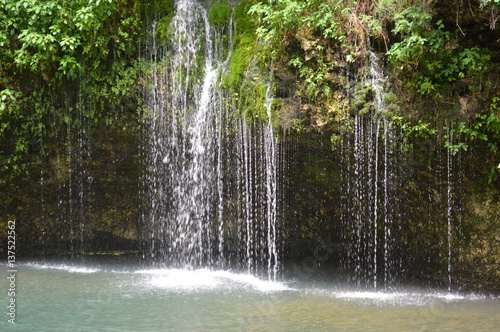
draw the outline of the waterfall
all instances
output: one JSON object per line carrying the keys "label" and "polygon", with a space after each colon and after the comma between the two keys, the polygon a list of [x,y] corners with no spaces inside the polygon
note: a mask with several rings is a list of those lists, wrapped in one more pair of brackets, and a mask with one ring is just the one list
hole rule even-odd
{"label": "waterfall", "polygon": [[354,114],[352,135],[347,134],[342,150],[344,160],[342,193],[341,197],[345,198],[341,204],[342,209],[341,218],[344,229],[343,238],[347,259],[345,267],[354,271],[354,278],[360,287],[363,282],[377,289],[381,276],[384,285],[388,286],[391,282],[391,272],[395,263],[392,259],[391,250],[393,246],[391,235],[391,230],[393,226],[394,209],[389,201],[389,192],[394,190],[391,179],[392,175],[390,150],[395,143],[391,122],[386,119],[386,106],[383,98],[385,81],[376,56],[373,52],[368,52],[368,69],[361,83],[373,91],[372,112]]}
{"label": "waterfall", "polygon": [[[443,125],[443,136],[438,135],[435,143],[422,139],[421,134],[427,139],[426,124],[418,127],[422,132],[410,137],[399,125],[399,130],[390,118],[384,96],[385,80],[377,58],[372,52],[368,52],[367,68],[355,92],[369,100],[369,109],[365,103],[362,109],[352,114],[351,130],[345,131],[341,151],[340,221],[344,254],[343,266],[358,287],[391,288],[399,276],[411,273],[417,277],[425,277],[436,269],[440,271],[440,282],[450,290],[458,271],[453,271],[453,266],[461,251],[463,204],[462,163],[453,126],[448,120]],[[406,269],[410,266],[418,266],[412,272]],[[444,143],[442,136],[448,139]]]}
{"label": "waterfall", "polygon": [[461,249],[461,245],[460,240],[463,236],[462,231],[462,205],[461,198],[462,192],[461,157],[461,151],[452,152],[452,147],[457,143],[454,131],[453,124],[446,123],[448,149],[446,149],[446,173],[445,177],[446,185],[446,208],[443,216],[446,221],[446,249],[447,247],[446,267],[448,290],[451,290],[453,283],[454,275],[453,266],[454,262]]}
{"label": "waterfall", "polygon": [[263,130],[265,143],[264,145],[266,160],[266,188],[267,216],[267,232],[268,254],[268,268],[269,278],[271,278],[271,270],[272,272],[272,278],[276,280],[278,261],[276,243],[277,232],[276,228],[277,218],[277,175],[275,138],[273,129],[271,108],[272,102],[272,90],[270,82],[268,82],[266,94],[266,101],[267,121],[266,128]]}
{"label": "waterfall", "polygon": [[[278,236],[277,219],[276,149],[270,114],[267,122],[247,123],[245,116],[238,116],[230,102],[230,95],[221,85],[220,77],[227,72],[231,54],[230,49],[222,59],[225,46],[217,28],[210,25],[207,8],[200,2],[193,0],[180,0],[175,3],[175,14],[170,23],[172,34],[168,40],[157,43],[155,36],[157,22],[152,21],[150,35],[143,57],[144,87],[147,108],[144,129],[145,170],[144,183],[145,205],[144,222],[150,230],[146,240],[151,257],[157,262],[185,266],[209,266],[220,267],[236,265],[249,271],[267,271],[270,278],[275,280],[278,267],[277,246]],[[232,35],[232,18],[228,30],[230,46]]]}
{"label": "waterfall", "polygon": [[[452,158],[451,149],[447,149],[447,219],[446,217],[447,225],[447,243],[448,251],[447,262],[448,284],[448,290],[450,290],[452,281],[451,274],[451,258],[452,254],[451,250],[452,246],[451,241],[452,233],[451,229],[452,207],[452,185],[451,181],[452,173]],[[450,126],[447,126],[447,134],[450,144],[453,144],[453,134],[450,130]]]}

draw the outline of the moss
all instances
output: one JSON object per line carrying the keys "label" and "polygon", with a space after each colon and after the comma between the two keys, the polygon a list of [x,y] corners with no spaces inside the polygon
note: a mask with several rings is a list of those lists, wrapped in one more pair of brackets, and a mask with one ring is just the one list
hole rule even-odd
{"label": "moss", "polygon": [[267,121],[268,118],[267,113],[266,102],[267,86],[262,84],[249,84],[243,88],[246,92],[244,94],[244,101],[243,105],[241,105],[244,110],[244,115],[248,123],[253,123],[257,118],[263,121]]}
{"label": "moss", "polygon": [[359,112],[359,115],[363,116],[364,115],[368,114],[369,110],[370,112],[371,103],[367,102],[369,103],[365,103],[363,107]]}
{"label": "moss", "polygon": [[257,85],[254,89],[254,100],[258,106],[257,111],[259,112],[255,115],[257,116],[261,119],[267,121],[268,116],[267,115],[266,100],[266,96],[268,87],[264,85]]}
{"label": "moss", "polygon": [[387,108],[387,113],[397,113],[399,109],[396,103],[391,103],[387,105],[386,110]]}
{"label": "moss", "polygon": [[231,9],[229,5],[226,1],[218,1],[212,5],[209,11],[208,16],[209,21],[213,26],[218,27],[223,27],[228,25],[230,21],[231,13]]}
{"label": "moss", "polygon": [[156,0],[145,6],[145,11],[147,16],[156,16],[154,15],[162,16],[167,15],[173,12],[174,12],[174,0]]}
{"label": "moss", "polygon": [[370,105],[369,101],[373,99],[373,92],[371,84],[368,82],[360,82],[356,85],[353,97],[354,97],[351,103],[352,110],[357,110],[362,109],[359,114],[365,114],[369,111],[370,107],[367,105]]}
{"label": "moss", "polygon": [[173,11],[172,13],[171,13],[164,17],[158,22],[155,33],[155,37],[156,43],[161,44],[161,43],[166,44],[172,34],[172,30],[170,26],[170,23],[174,15]]}
{"label": "moss", "polygon": [[167,44],[168,40],[172,33],[170,26],[171,21],[175,13],[174,0],[165,0],[161,1],[155,1],[149,5],[147,11],[150,12],[150,15],[155,15],[162,18],[157,24],[155,34],[155,39],[157,43],[162,43]]}
{"label": "moss", "polygon": [[233,15],[233,19],[235,23],[236,33],[233,39],[232,52],[229,69],[229,76],[224,79],[224,84],[232,91],[238,110],[238,114],[245,117],[248,124],[253,123],[257,120],[266,122],[268,118],[266,104],[266,96],[268,87],[263,83],[269,81],[268,70],[261,69],[255,56],[258,51],[256,49],[258,45],[255,30],[256,26],[247,13],[252,3],[249,1],[244,1],[235,7]]}
{"label": "moss", "polygon": [[228,83],[231,90],[235,92],[239,91],[245,72],[249,66],[256,44],[257,37],[255,34],[255,26],[251,19],[247,13],[251,5],[252,5],[250,1],[243,1],[235,7],[233,17],[236,29],[236,33],[233,39],[232,50],[232,54],[230,62],[230,69]]}
{"label": "moss", "polygon": [[394,94],[395,93],[390,92],[388,93],[387,93],[383,95],[383,99],[386,103],[390,103],[395,102],[396,98]]}
{"label": "moss", "polygon": [[278,114],[282,111],[283,105],[281,100],[279,99],[274,99],[271,104],[271,115],[272,119],[271,119],[274,126],[276,126],[276,118]]}

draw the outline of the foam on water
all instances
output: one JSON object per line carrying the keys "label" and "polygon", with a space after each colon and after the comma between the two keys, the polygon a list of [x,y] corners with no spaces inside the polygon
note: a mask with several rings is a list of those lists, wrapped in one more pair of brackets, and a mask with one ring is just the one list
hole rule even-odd
{"label": "foam on water", "polygon": [[457,302],[478,301],[490,299],[494,300],[499,298],[485,296],[480,294],[465,294],[446,292],[436,292],[423,290],[419,291],[386,292],[382,291],[353,291],[317,289],[312,289],[311,293],[318,296],[330,297],[356,303],[363,305],[390,306],[406,307],[410,306],[421,307],[431,307],[437,303],[441,302],[448,303]]}
{"label": "foam on water", "polygon": [[263,292],[283,291],[291,289],[282,283],[273,281],[260,279],[252,275],[248,274],[238,274],[227,271],[216,271],[214,272],[219,278],[232,281],[237,284],[242,284],[250,286],[256,290]]}
{"label": "foam on water", "polygon": [[447,301],[447,302],[464,300],[473,301],[477,301],[484,300],[489,298],[491,299],[495,299],[494,295],[489,297],[484,295],[478,294],[470,294],[464,295],[466,294],[448,293],[450,292],[446,293],[438,293],[432,294],[433,297],[441,299]]}
{"label": "foam on water", "polygon": [[148,283],[150,286],[172,290],[187,291],[192,291],[216,289],[250,288],[259,292],[271,292],[289,290],[291,289],[282,283],[260,279],[254,276],[247,274],[240,274],[222,270],[215,271],[207,269],[188,270],[178,269],[149,269],[135,272],[138,274],[145,274],[150,276]]}
{"label": "foam on water", "polygon": [[[59,271],[67,273],[85,274],[106,273],[112,275],[119,275],[141,276],[141,284],[145,284],[147,288],[160,289],[176,292],[231,291],[245,291],[265,293],[288,291],[294,293],[301,293],[319,297],[336,298],[340,300],[363,305],[400,306],[430,307],[438,303],[457,303],[474,302],[488,300],[499,301],[500,297],[491,295],[489,296],[477,293],[468,293],[437,291],[418,289],[403,289],[399,291],[351,290],[334,287],[305,287],[301,284],[274,281],[265,279],[261,279],[253,275],[245,273],[237,273],[226,270],[161,268],[117,270],[100,267],[63,263],[27,262],[19,265],[34,269]],[[127,277],[121,280],[127,285]]]}
{"label": "foam on water", "polygon": [[97,268],[91,267],[75,266],[64,264],[54,264],[42,263],[38,263],[32,262],[34,263],[27,263],[23,265],[36,269],[57,270],[59,270],[71,273],[80,273],[84,274],[100,272],[101,270]]}
{"label": "foam on water", "polygon": [[335,297],[342,298],[359,299],[382,300],[393,300],[398,297],[404,296],[406,294],[398,293],[393,293],[373,292],[340,292],[335,294]]}

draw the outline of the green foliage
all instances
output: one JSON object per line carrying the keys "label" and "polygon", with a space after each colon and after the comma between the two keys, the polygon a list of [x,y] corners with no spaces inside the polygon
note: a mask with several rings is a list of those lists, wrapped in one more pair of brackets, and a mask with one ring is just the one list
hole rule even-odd
{"label": "green foliage", "polygon": [[332,151],[333,151],[337,148],[341,146],[343,142],[343,136],[339,134],[333,133],[330,138],[332,146]]}
{"label": "green foliage", "polygon": [[481,0],[480,7],[493,6],[500,8],[500,0]]}
{"label": "green foliage", "polygon": [[413,125],[409,123],[403,123],[402,128],[406,134],[407,137],[418,137],[429,138],[429,137],[437,134],[437,130],[433,128],[432,128],[430,123],[423,122],[422,120],[419,120],[417,124]]}
{"label": "green foliage", "polygon": [[231,14],[231,9],[227,1],[222,0],[217,2],[212,5],[209,11],[208,16],[209,21],[213,26],[220,27],[224,27],[228,25],[230,20]]}
{"label": "green foliage", "polygon": [[420,5],[423,3],[418,0],[379,0],[377,6],[376,4],[375,10],[376,14],[383,19],[392,20],[396,14],[401,12],[407,8],[413,6]]}
{"label": "green foliage", "polygon": [[[456,131],[469,139],[471,143],[469,144],[462,141],[453,145],[445,134],[445,145],[454,155],[462,150],[467,151],[472,143],[477,142],[481,142],[485,143],[489,151],[493,156],[497,155],[498,157],[500,150],[500,119],[497,115],[500,111],[500,97],[494,97],[491,102],[489,112],[482,114],[475,114],[475,121],[465,122],[460,122]],[[496,163],[491,166],[488,176],[488,183],[491,184],[497,180],[500,173]]]}
{"label": "green foliage", "polygon": [[500,110],[500,97],[494,97],[491,102],[490,107],[490,112],[486,114],[475,114],[475,123],[468,124],[464,122],[460,123],[459,128],[459,132],[464,133],[472,140],[479,140],[487,142],[489,150],[493,153],[499,152],[500,138],[500,118],[496,115]]}
{"label": "green foliage", "polygon": [[[350,0],[337,0],[333,1],[311,0],[304,1],[292,0],[285,1],[274,1],[267,3],[261,2],[253,6],[248,13],[258,15],[265,24],[260,27],[257,32],[259,36],[270,43],[275,44],[287,37],[288,34],[293,33],[300,27],[305,27],[313,29],[325,38],[329,38],[341,43],[346,42],[346,32],[343,30],[346,18],[351,13],[351,6],[355,6],[357,2]],[[345,43],[344,47],[351,47]]]}
{"label": "green foliage", "polygon": [[266,42],[267,47],[264,51],[270,54],[272,58],[297,79],[297,87],[296,94],[306,102],[327,109],[334,91],[342,82],[342,77],[338,74],[347,64],[363,58],[366,46],[366,41],[369,35],[378,35],[381,31],[381,24],[366,10],[367,6],[351,0],[309,0],[305,1],[293,0],[273,1],[257,3],[250,8],[249,13],[259,18],[260,24],[257,30],[257,35]]}
{"label": "green foliage", "polygon": [[244,77],[245,73],[248,69],[253,56],[257,41],[257,37],[255,34],[255,26],[247,12],[251,5],[251,1],[243,1],[234,8],[233,19],[235,23],[236,32],[233,39],[231,60],[230,61],[230,72],[229,79],[227,83],[233,92],[238,92]]}
{"label": "green foliage", "polygon": [[466,49],[460,45],[449,31],[446,31],[442,20],[439,20],[432,26],[431,15],[421,7],[410,7],[395,16],[395,27],[392,32],[401,36],[401,41],[393,44],[387,55],[392,66],[395,71],[403,74],[403,76],[415,89],[421,95],[434,98],[442,98],[442,91],[449,83],[468,76],[479,76],[489,68],[490,56],[488,50],[475,46]]}
{"label": "green foliage", "polygon": [[325,62],[321,57],[314,66],[307,66],[302,63],[300,57],[297,57],[289,62],[289,63],[299,71],[299,78],[303,79],[303,90],[306,96],[309,100],[314,101],[320,97],[327,97],[331,95],[331,88],[325,80],[325,76],[327,72],[334,69],[332,62]]}
{"label": "green foliage", "polygon": [[[12,1],[2,0],[1,4],[4,9],[0,14],[0,19],[3,23],[0,31],[2,51],[0,57],[5,65],[4,70],[29,70],[34,73],[40,73],[49,79],[53,77],[60,79],[64,76],[70,79],[75,79],[83,70],[83,62],[86,60],[99,63],[106,60],[110,51],[120,53],[124,52],[129,46],[131,35],[137,27],[137,22],[133,17],[123,18],[119,25],[110,25],[112,21],[121,18],[118,6],[124,5],[126,1],[111,1],[113,0],[91,2],[87,1],[66,1],[56,0],[40,2],[33,0]],[[108,46],[112,39],[114,46],[111,50]]]}
{"label": "green foliage", "polygon": [[342,43],[345,48],[350,49],[351,45],[346,40],[346,34],[342,27],[343,23],[342,18],[350,12],[350,6],[355,2],[342,0],[332,1],[309,0],[307,1],[287,0],[289,1],[275,1],[267,3],[261,2],[252,6],[248,14],[256,15],[260,18],[262,22],[261,26],[257,29],[257,35],[271,45],[271,52],[274,57],[279,56],[290,41],[292,36],[296,34],[299,29],[311,29],[325,39],[331,39],[336,43]]}
{"label": "green foliage", "polygon": [[0,158],[4,167],[0,171],[16,176],[27,172],[27,165],[34,166],[36,156],[51,154],[71,129],[76,128],[84,122],[96,125],[103,119],[108,123],[120,121],[125,113],[118,113],[125,102],[130,104],[137,80],[137,67],[131,59],[136,50],[139,27],[139,2],[135,0],[72,1],[54,0],[40,2],[32,0],[14,1],[0,0],[1,7],[0,14],[0,119],[2,123],[0,130]]}
{"label": "green foliage", "polygon": [[445,145],[444,143],[445,148],[449,149],[452,155],[455,155],[462,150],[467,151],[469,146],[464,142],[459,142],[455,144],[452,144],[447,135],[444,136],[445,140]]}
{"label": "green foliage", "polygon": [[[28,174],[28,167],[30,162],[29,153],[33,146],[37,141],[33,139],[41,137],[42,133],[45,133],[49,139],[54,137],[53,130],[50,130],[50,123],[40,121],[45,117],[49,117],[51,112],[50,105],[44,97],[45,91],[37,91],[30,95],[26,95],[19,92],[13,92],[11,97],[7,97],[6,89],[0,93],[2,96],[2,103],[0,106],[0,145],[1,149],[0,154],[0,163],[2,167],[1,171],[8,171],[11,175],[16,176],[24,173]],[[37,145],[40,154],[44,154],[48,151]]]}

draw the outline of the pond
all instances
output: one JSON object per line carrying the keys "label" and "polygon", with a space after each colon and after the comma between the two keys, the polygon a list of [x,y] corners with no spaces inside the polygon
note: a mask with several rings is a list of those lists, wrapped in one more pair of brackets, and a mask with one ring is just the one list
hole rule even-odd
{"label": "pond", "polygon": [[[309,276],[302,278],[293,273],[283,273],[281,280],[276,282],[235,271],[202,269],[181,269],[156,266],[146,266],[137,259],[108,259],[78,260],[59,259],[21,262],[17,265],[16,284],[16,325],[9,324],[7,312],[9,280],[3,277],[0,283],[5,313],[0,323],[0,331],[37,331],[357,331],[417,331],[428,330],[451,331],[500,331],[500,296],[474,293],[449,292],[445,290],[433,290],[427,287],[398,287],[389,291],[362,290],[350,287],[332,279]],[[1,267],[6,272],[8,268],[4,263]]]}

